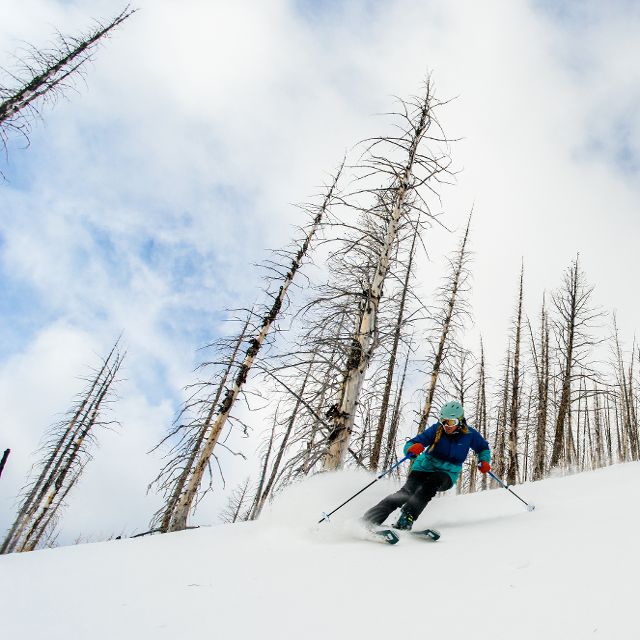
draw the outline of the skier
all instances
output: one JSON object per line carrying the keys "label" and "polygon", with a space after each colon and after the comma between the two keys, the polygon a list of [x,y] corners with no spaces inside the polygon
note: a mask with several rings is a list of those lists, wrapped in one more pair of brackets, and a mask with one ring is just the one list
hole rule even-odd
{"label": "skier", "polygon": [[399,491],[388,496],[364,514],[363,519],[369,525],[380,525],[396,509],[401,507],[401,512],[394,528],[404,530],[411,530],[413,523],[438,491],[446,491],[454,485],[462,469],[462,465],[471,449],[477,454],[479,463],[478,468],[483,474],[490,471],[490,452],[488,442],[476,431],[465,422],[463,406],[458,401],[449,401],[441,408],[439,421],[417,436],[407,441],[404,447],[404,454],[415,459],[405,484]]}

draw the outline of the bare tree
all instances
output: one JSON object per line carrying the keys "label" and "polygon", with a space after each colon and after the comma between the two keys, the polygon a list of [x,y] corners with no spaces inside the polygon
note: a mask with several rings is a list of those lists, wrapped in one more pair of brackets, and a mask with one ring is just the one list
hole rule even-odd
{"label": "bare tree", "polygon": [[387,371],[382,399],[371,453],[369,461],[369,468],[374,471],[378,469],[382,445],[388,414],[389,405],[392,388],[399,344],[401,340],[408,293],[419,229],[416,225],[409,254],[409,260],[403,285],[392,346],[387,366]]}
{"label": "bare tree", "polygon": [[191,394],[184,404],[170,432],[154,449],[155,450],[172,440],[173,445],[168,454],[169,460],[163,467],[150,486],[156,485],[165,496],[165,504],[153,517],[151,524],[151,531],[167,532],[180,498],[183,493],[197,457],[201,452],[204,440],[211,428],[219,403],[232,372],[239,366],[238,357],[250,327],[254,314],[252,309],[247,315],[238,336],[230,338],[223,338],[208,347],[214,349],[219,358],[202,363],[198,370],[208,370],[214,367],[215,373],[212,380],[204,380],[186,388]]}
{"label": "bare tree", "polygon": [[[436,142],[441,145],[446,142],[435,117],[435,111],[439,105],[434,98],[432,84],[428,80],[423,98],[415,98],[403,103],[404,112],[399,115],[401,122],[399,136],[377,138],[372,141],[362,166],[368,178],[380,176],[391,182],[386,186],[362,190],[356,195],[374,197],[373,205],[357,205],[359,211],[370,219],[373,213],[381,224],[381,236],[378,245],[367,261],[372,275],[363,283],[359,312],[356,318],[339,399],[331,415],[333,428],[329,436],[329,445],[324,461],[325,469],[330,470],[342,467],[347,454],[354,424],[358,402],[368,368],[378,344],[377,336],[379,311],[385,283],[397,243],[400,226],[413,213],[428,219],[434,218],[421,192],[422,187],[433,190],[431,183],[436,182],[441,174],[446,174],[450,163],[447,153],[422,150],[423,143]],[[397,152],[401,157],[395,158]]]}
{"label": "bare tree", "polygon": [[[487,440],[487,431],[488,427],[487,416],[488,412],[486,386],[486,365],[483,340],[481,336],[480,341],[480,356],[478,374],[476,386],[475,413],[474,427],[478,430],[483,437]],[[470,477],[469,491],[472,492],[476,490],[476,473],[472,473]],[[486,491],[487,485],[487,479],[486,474],[482,474],[482,480],[481,489]]]}
{"label": "bare tree", "polygon": [[244,482],[235,489],[229,499],[227,505],[220,515],[220,521],[227,523],[235,523],[249,520],[251,508],[251,482],[249,477]]}
{"label": "bare tree", "polygon": [[397,448],[397,436],[401,418],[404,388],[406,380],[408,365],[409,365],[412,348],[410,344],[406,355],[402,375],[396,392],[396,396],[390,422],[390,426],[387,437],[384,464],[383,466],[385,469],[389,467],[395,459]]}
{"label": "bare tree", "polygon": [[438,292],[438,300],[441,306],[436,315],[437,330],[439,335],[437,345],[432,361],[432,367],[424,404],[418,426],[418,434],[424,431],[430,416],[440,372],[455,331],[463,328],[464,320],[470,315],[463,295],[468,292],[469,268],[469,261],[470,257],[467,245],[469,237],[471,218],[470,214],[467,225],[458,249],[449,263],[449,272],[444,284]]}
{"label": "bare tree", "polygon": [[187,520],[200,487],[206,469],[222,432],[230,417],[235,404],[243,392],[248,377],[257,357],[281,311],[295,277],[308,253],[312,242],[323,220],[324,214],[332,204],[341,170],[340,169],[329,187],[321,205],[313,208],[313,222],[306,231],[304,239],[292,257],[288,270],[281,274],[281,284],[274,296],[273,302],[263,315],[257,334],[250,339],[248,348],[231,384],[226,390],[221,403],[217,409],[198,456],[189,473],[189,478],[173,512],[168,528],[169,531],[183,530],[187,525]]}
{"label": "bare tree", "polygon": [[17,60],[18,69],[13,71],[4,70],[9,84],[0,83],[0,142],[6,150],[8,138],[11,133],[21,134],[27,141],[32,121],[38,117],[42,103],[52,102],[68,88],[73,77],[79,73],[83,65],[91,59],[99,43],[106,39],[112,31],[132,15],[135,11],[128,6],[106,25],[99,23],[88,35],[77,37],[59,35],[59,40],[53,49],[38,49],[30,47],[26,56]]}
{"label": "bare tree", "polygon": [[543,299],[540,318],[540,327],[539,342],[537,346],[530,323],[528,324],[529,328],[536,380],[536,421],[535,442],[533,454],[532,473],[533,480],[541,480],[544,476],[546,464],[547,442],[547,432],[549,397],[550,372],[549,343],[550,332],[548,316],[544,296]]}
{"label": "bare tree", "polygon": [[617,403],[620,408],[619,412],[621,426],[620,426],[622,445],[622,452],[623,460],[637,460],[639,455],[638,428],[636,413],[636,402],[633,382],[634,378],[633,369],[635,347],[634,343],[628,369],[625,363],[617,325],[615,313],[613,318],[614,334],[614,345],[616,384],[617,390]]}
{"label": "bare tree", "polygon": [[601,394],[596,384],[593,395],[594,401],[593,421],[594,419],[594,445],[593,449],[594,453],[594,467],[597,468],[604,466],[605,462],[605,440],[603,424],[604,423],[600,403]]}
{"label": "bare tree", "polygon": [[[296,397],[295,404],[287,420],[285,429],[278,452],[273,463],[271,473],[267,482],[264,488],[260,487],[257,493],[255,506],[251,514],[252,519],[258,518],[268,498],[273,490],[277,477],[295,425],[296,420],[301,409],[306,386],[314,363],[312,360],[309,364],[307,372]],[[265,469],[268,458],[265,462]]]}
{"label": "bare tree", "polygon": [[44,456],[39,464],[40,471],[35,479],[25,487],[16,519],[0,547],[0,554],[15,551],[29,551],[35,549],[42,538],[49,537],[56,518],[70,491],[77,482],[90,457],[89,445],[95,442],[95,431],[97,427],[109,427],[114,423],[104,419],[105,409],[124,356],[119,350],[117,342],[111,352],[93,378],[88,381],[88,385],[66,420],[54,426],[46,438],[43,450]]}
{"label": "bare tree", "polygon": [[507,429],[507,425],[509,405],[509,384],[511,379],[512,363],[512,359],[511,344],[509,343],[504,365],[504,377],[501,384],[501,388],[498,389],[501,399],[497,412],[496,423],[494,438],[495,443],[493,449],[493,464],[499,477],[503,477],[507,467],[506,457]]}
{"label": "bare tree", "polygon": [[573,447],[570,420],[572,397],[572,383],[582,369],[592,370],[588,359],[594,347],[598,342],[593,336],[594,322],[602,317],[602,312],[591,305],[593,287],[586,284],[584,273],[580,269],[578,255],[565,273],[563,285],[553,296],[553,302],[556,312],[553,324],[561,364],[560,381],[560,399],[555,424],[554,439],[550,465],[553,469],[571,458]]}
{"label": "bare tree", "polygon": [[516,484],[518,475],[518,440],[521,385],[521,344],[523,301],[523,289],[524,267],[522,264],[520,276],[520,281],[514,332],[514,342],[513,371],[512,378],[508,443],[508,459],[506,479],[508,484]]}

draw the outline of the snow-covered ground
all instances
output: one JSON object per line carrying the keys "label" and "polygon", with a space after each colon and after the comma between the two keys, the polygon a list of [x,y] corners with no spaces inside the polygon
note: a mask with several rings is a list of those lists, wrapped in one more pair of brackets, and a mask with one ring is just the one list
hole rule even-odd
{"label": "snow-covered ground", "polygon": [[367,474],[352,472],[322,474],[289,488],[259,522],[216,526],[174,534],[69,547],[0,557],[0,637],[9,639],[47,640],[278,639],[455,638],[530,640],[604,638],[611,640],[640,638],[638,591],[640,556],[638,552],[640,463],[630,463],[579,475],[547,480],[515,488],[538,508],[531,514],[504,489],[465,496],[447,495],[432,502],[417,524],[439,528],[443,536],[437,544],[405,536],[394,546],[363,540],[356,516],[398,485],[383,479],[335,515],[330,524],[315,525],[324,510],[330,510],[369,481]]}

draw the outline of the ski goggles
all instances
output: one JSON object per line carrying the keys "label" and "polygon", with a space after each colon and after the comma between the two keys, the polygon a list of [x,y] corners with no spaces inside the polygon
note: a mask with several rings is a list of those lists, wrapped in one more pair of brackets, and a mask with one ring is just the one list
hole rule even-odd
{"label": "ski goggles", "polygon": [[441,421],[442,425],[448,427],[452,427],[457,426],[461,423],[459,419],[450,419],[442,418]]}

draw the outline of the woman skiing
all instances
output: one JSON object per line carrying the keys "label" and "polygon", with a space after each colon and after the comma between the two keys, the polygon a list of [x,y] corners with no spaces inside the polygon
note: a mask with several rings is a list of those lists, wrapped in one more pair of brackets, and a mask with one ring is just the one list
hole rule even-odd
{"label": "woman skiing", "polygon": [[484,474],[490,470],[490,452],[488,443],[476,430],[467,425],[462,405],[456,401],[449,401],[441,408],[439,421],[417,436],[409,440],[404,447],[404,454],[415,459],[405,484],[399,491],[388,496],[364,514],[363,518],[368,524],[381,525],[391,512],[400,507],[401,511],[398,521],[393,526],[397,529],[410,530],[414,522],[438,491],[446,491],[454,485],[462,469],[462,465],[471,449],[477,454],[479,463],[478,468]]}

